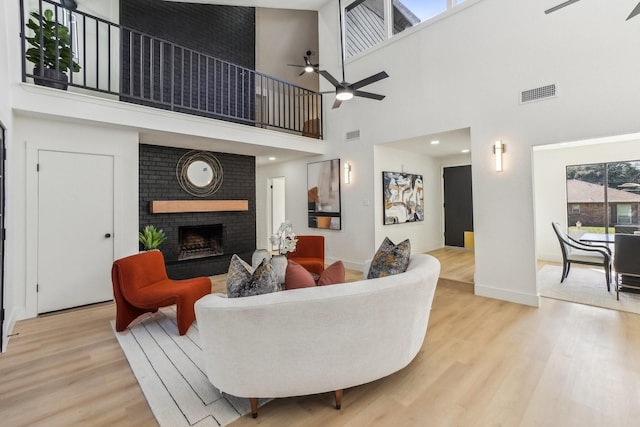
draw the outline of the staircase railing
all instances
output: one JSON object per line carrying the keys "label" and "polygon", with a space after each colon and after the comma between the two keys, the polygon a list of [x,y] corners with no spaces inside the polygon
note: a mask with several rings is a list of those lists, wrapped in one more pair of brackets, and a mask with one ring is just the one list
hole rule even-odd
{"label": "staircase railing", "polygon": [[[258,72],[187,48],[163,39],[112,23],[107,20],[76,10],[68,10],[50,0],[38,0],[37,17],[25,14],[24,0],[21,0],[22,81],[62,88],[70,87],[74,90],[89,91],[118,96],[122,101],[201,116],[296,133],[321,139],[322,95],[285,81]],[[51,51],[61,51],[60,58],[49,60]],[[46,21],[46,10],[51,10],[52,23]],[[45,31],[34,31],[33,23]],[[78,65],[73,72],[72,61]],[[65,61],[65,50],[70,58]],[[30,18],[32,28],[26,25]]]}

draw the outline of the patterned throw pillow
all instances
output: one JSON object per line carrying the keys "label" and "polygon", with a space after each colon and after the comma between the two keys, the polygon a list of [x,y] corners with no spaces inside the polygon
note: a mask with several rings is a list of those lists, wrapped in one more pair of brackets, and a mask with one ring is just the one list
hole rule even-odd
{"label": "patterned throw pillow", "polygon": [[268,260],[264,259],[262,261],[255,270],[248,264],[235,254],[231,258],[226,284],[227,288],[227,296],[231,298],[264,294],[277,291],[279,287],[277,275]]}
{"label": "patterned throw pillow", "polygon": [[377,251],[372,260],[370,268],[367,277],[368,279],[388,276],[405,272],[408,266],[411,252],[411,247],[409,239],[407,239],[395,246],[391,240],[386,237]]}

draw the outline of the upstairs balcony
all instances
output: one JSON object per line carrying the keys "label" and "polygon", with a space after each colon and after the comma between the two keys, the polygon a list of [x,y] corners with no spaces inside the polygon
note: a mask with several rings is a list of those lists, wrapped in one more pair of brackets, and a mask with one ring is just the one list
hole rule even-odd
{"label": "upstairs balcony", "polygon": [[110,98],[146,106],[321,139],[322,135],[322,95],[318,93],[277,78],[193,50],[167,40],[143,33],[75,9],[67,9],[50,0],[38,0],[35,10],[27,10],[21,0],[22,81],[61,89]]}

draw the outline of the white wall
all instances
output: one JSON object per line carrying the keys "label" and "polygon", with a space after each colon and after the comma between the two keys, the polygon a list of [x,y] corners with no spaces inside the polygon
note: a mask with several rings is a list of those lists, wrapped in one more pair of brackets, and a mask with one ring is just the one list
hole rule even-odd
{"label": "white wall", "polygon": [[302,68],[288,66],[287,64],[295,64],[299,65],[304,63],[303,57],[308,49],[315,53],[311,60],[318,64],[318,15],[316,11],[263,8],[256,8],[256,70],[271,76],[276,77],[314,91],[318,90],[319,75],[315,73],[306,73],[301,76]]}
{"label": "white wall", "polygon": [[[636,116],[640,108],[639,56],[633,54],[640,36],[640,17],[624,22],[634,2],[582,2],[549,15],[544,14],[545,5],[536,0],[483,0],[459,6],[457,11],[430,25],[426,24],[348,63],[346,80],[355,81],[384,69],[391,77],[365,89],[388,95],[384,102],[356,99],[335,110],[325,107],[326,141],[335,151],[350,150],[342,135],[348,130],[361,129],[363,145],[361,152],[364,161],[369,160],[371,145],[452,129],[471,128],[476,269],[475,290],[476,294],[537,306],[535,236],[531,147],[558,142],[637,132],[640,127]],[[332,3],[321,9],[319,17],[320,45],[328,71],[338,72],[337,59],[324,52],[338,51],[337,11]],[[520,91],[551,84],[558,84],[559,93],[556,98],[524,105],[518,103]],[[351,230],[345,221],[348,243],[358,242],[363,230],[375,230],[375,215],[360,216],[357,229]],[[503,172],[497,174],[493,168],[492,142],[497,139],[506,142]],[[371,195],[375,181],[363,191],[364,198]],[[332,96],[327,96],[327,106],[333,102]]]}
{"label": "white wall", "polygon": [[562,262],[562,257],[558,241],[551,227],[551,221],[559,222],[562,228],[567,229],[566,166],[571,165],[623,161],[640,159],[640,135],[636,134],[586,141],[575,143],[568,147],[561,144],[554,146],[544,146],[533,150],[536,239],[537,259]]}
{"label": "white wall", "polygon": [[[22,170],[22,173],[13,175],[12,187],[14,194],[11,211],[14,215],[12,222],[9,226],[15,230],[14,238],[21,242],[23,250],[13,255],[13,266],[12,282],[8,285],[15,294],[14,305],[19,319],[37,316],[37,297],[35,292],[37,264],[37,196],[38,192],[36,167],[39,149],[43,149],[109,155],[114,156],[114,255],[115,259],[138,252],[138,135],[136,131],[114,128],[87,123],[32,117],[16,116],[14,122],[14,151],[11,162]],[[90,180],[92,177],[78,176],[78,179]],[[64,242],[60,242],[60,250],[65,251]]]}

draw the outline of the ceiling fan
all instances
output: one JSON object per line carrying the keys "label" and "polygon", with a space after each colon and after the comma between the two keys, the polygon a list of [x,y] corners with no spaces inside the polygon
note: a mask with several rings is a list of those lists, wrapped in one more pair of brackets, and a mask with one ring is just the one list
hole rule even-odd
{"label": "ceiling fan", "polygon": [[307,49],[305,56],[303,56],[304,60],[304,65],[294,64],[286,64],[290,66],[303,68],[302,72],[298,75],[301,76],[306,73],[317,72],[319,71],[319,64],[313,64],[311,61],[312,51],[308,50]]}
{"label": "ceiling fan", "polygon": [[[555,6],[547,10],[545,10],[545,14],[548,14],[554,12],[567,6],[577,2],[578,0],[568,0]],[[638,3],[627,18],[626,20],[628,20],[634,17],[639,14],[640,14],[640,3]]]}
{"label": "ceiling fan", "polygon": [[345,78],[343,33],[342,12],[341,1],[339,0],[340,34],[341,57],[342,81],[340,82],[324,69],[318,72],[335,87],[336,99],[332,107],[334,109],[338,108],[343,101],[349,100],[355,96],[378,100],[382,100],[386,96],[368,92],[358,90],[359,89],[390,76],[384,71],[383,71],[353,83],[347,82]]}

